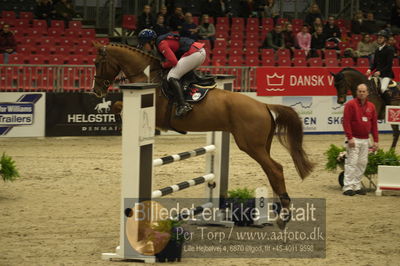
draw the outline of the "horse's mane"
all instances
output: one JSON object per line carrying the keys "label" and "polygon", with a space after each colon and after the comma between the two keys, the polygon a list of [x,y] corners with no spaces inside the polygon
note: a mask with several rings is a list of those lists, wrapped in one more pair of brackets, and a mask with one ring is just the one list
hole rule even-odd
{"label": "horse's mane", "polygon": [[161,61],[161,59],[160,58],[138,48],[123,44],[119,43],[111,43],[107,45],[113,47],[118,47],[126,49],[134,52],[139,53],[154,60]]}
{"label": "horse's mane", "polygon": [[361,72],[353,68],[347,67],[343,68],[340,72],[341,73],[345,71],[350,71],[355,72],[361,74],[363,74]]}

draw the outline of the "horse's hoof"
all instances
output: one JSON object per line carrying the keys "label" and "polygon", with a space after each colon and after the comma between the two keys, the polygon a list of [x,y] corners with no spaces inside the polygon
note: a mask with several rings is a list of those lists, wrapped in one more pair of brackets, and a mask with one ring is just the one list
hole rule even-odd
{"label": "horse's hoof", "polygon": [[284,230],[288,221],[285,221],[279,218],[278,220],[277,218],[277,224],[279,228],[279,229]]}

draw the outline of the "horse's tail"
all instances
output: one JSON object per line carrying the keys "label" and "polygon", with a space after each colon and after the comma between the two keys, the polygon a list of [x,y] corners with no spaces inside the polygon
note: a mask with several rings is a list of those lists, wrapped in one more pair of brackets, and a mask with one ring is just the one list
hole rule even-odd
{"label": "horse's tail", "polygon": [[301,178],[303,179],[309,175],[313,169],[314,165],[309,159],[306,153],[303,148],[303,129],[302,122],[299,116],[296,111],[292,108],[287,106],[282,105],[278,105],[268,104],[267,106],[276,116],[275,120],[276,126],[276,131],[278,138],[280,142],[289,152],[294,162],[297,171]]}

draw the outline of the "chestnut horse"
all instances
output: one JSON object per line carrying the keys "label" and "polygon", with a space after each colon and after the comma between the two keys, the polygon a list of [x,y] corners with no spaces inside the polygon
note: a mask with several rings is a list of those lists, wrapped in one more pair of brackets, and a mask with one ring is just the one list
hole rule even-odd
{"label": "chestnut horse", "polygon": [[[350,68],[343,68],[340,72],[336,73],[331,73],[334,78],[334,85],[337,91],[337,103],[341,104],[345,103],[346,99],[347,92],[350,91],[353,97],[356,97],[356,89],[359,84],[364,83],[368,86],[369,94],[368,98],[375,106],[376,111],[380,119],[384,119],[385,104],[384,104],[383,100],[377,90],[372,88],[371,83],[364,74],[354,69]],[[392,124],[391,126],[393,130],[393,139],[391,147],[393,149],[395,149],[400,135],[399,126]],[[390,105],[400,105],[400,99],[393,99]]]}
{"label": "chestnut horse", "polygon": [[[167,130],[171,128],[181,131],[226,131],[232,134],[239,148],[259,163],[267,176],[274,192],[279,196],[283,208],[289,208],[290,199],[287,193],[284,178],[282,165],[272,159],[270,155],[271,144],[276,129],[280,143],[288,150],[293,160],[299,176],[303,179],[311,173],[313,166],[303,148],[303,131],[302,122],[296,112],[290,107],[279,105],[267,105],[242,94],[218,89],[210,90],[206,98],[193,106],[193,110],[181,119],[170,117],[168,109],[168,99],[163,96],[161,90],[157,87],[156,96],[156,126],[161,129]],[[121,44],[110,44],[106,46],[94,44],[98,49],[98,54],[95,62],[96,72],[93,91],[99,97],[106,96],[108,88],[112,83],[121,70],[131,83],[142,82],[147,82],[148,78],[143,71],[150,65],[150,81],[156,83],[162,82],[160,59],[141,50]],[[277,220],[279,227],[283,229],[289,220],[289,216]],[[274,120],[271,111],[277,116]]]}

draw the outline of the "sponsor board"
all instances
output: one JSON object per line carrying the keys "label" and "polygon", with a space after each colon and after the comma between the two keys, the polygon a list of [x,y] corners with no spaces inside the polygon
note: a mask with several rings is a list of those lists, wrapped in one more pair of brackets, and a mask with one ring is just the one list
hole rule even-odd
{"label": "sponsor board", "polygon": [[118,93],[112,93],[103,98],[98,98],[92,94],[82,93],[49,93],[47,98],[46,107],[46,136],[84,136],[107,135],[121,135],[121,120],[119,116],[112,113],[111,108],[114,103],[122,99],[122,94]]}
{"label": "sponsor board", "polygon": [[[302,120],[305,133],[343,133],[342,121],[344,105],[337,104],[337,96],[290,96],[262,97],[258,96],[254,93],[247,93],[245,94],[259,101],[269,104],[281,104],[290,106],[296,110]],[[378,120],[378,127],[379,131],[391,131],[390,125],[384,121]],[[353,98],[351,96],[347,96],[347,101]]]}
{"label": "sponsor board", "polygon": [[45,120],[45,93],[26,93],[0,92],[0,137],[39,137],[44,136]]}

